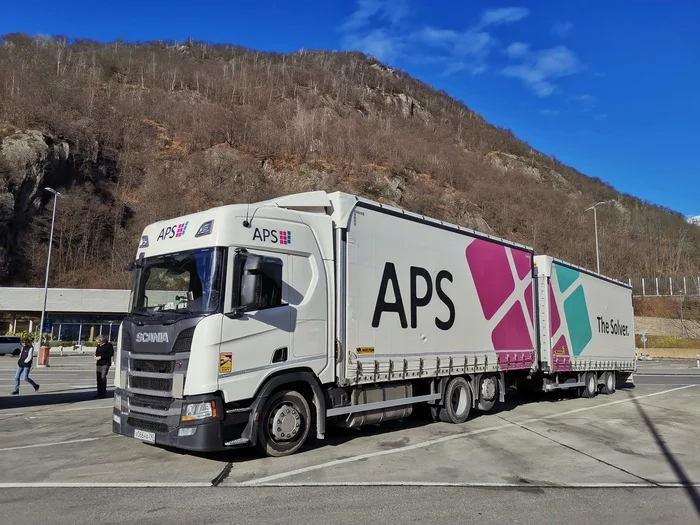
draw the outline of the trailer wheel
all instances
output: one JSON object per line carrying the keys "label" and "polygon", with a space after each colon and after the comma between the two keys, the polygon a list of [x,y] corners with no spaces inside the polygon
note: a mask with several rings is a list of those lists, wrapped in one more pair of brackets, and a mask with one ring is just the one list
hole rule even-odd
{"label": "trailer wheel", "polygon": [[478,393],[478,402],[477,409],[483,412],[488,412],[494,407],[498,398],[498,377],[491,375],[481,377]]}
{"label": "trailer wheel", "polygon": [[454,377],[447,385],[445,392],[445,406],[439,409],[439,419],[444,422],[459,424],[465,422],[468,418],[472,404],[472,397],[470,388],[468,382],[462,377]]}
{"label": "trailer wheel", "polygon": [[306,440],[310,430],[311,415],[309,405],[305,398],[299,392],[292,390],[282,390],[272,395],[265,403],[260,420],[256,445],[259,450],[268,456],[279,457],[290,455],[299,450]]}
{"label": "trailer wheel", "polygon": [[584,381],[585,385],[582,390],[582,397],[587,398],[591,398],[595,397],[597,390],[597,378],[596,374],[592,372],[585,373]]}
{"label": "trailer wheel", "polygon": [[602,392],[607,395],[613,394],[615,391],[616,383],[615,372],[605,372],[605,382],[602,389]]}

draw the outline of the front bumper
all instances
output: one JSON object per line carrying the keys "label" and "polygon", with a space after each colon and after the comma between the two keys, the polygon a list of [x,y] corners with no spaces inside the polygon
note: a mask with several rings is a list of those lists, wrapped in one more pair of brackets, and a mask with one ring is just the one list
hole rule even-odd
{"label": "front bumper", "polygon": [[[135,431],[147,432],[154,437],[153,444],[197,452],[216,452],[250,445],[249,441],[240,437],[248,424],[249,412],[226,415],[222,400],[214,395],[188,397],[184,399],[172,399],[166,410],[157,410],[136,406],[143,405],[143,398],[122,389],[116,389],[115,394],[121,397],[121,409],[114,407],[112,427],[113,433],[135,438]],[[215,400],[217,408],[217,417],[214,419],[182,423],[180,419],[183,405],[191,403],[205,402]]]}

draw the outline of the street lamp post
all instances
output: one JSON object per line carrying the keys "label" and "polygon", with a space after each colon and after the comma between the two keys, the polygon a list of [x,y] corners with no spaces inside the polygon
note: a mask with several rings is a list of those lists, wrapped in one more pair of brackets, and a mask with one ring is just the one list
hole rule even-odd
{"label": "street lamp post", "polygon": [[593,210],[594,214],[595,241],[596,250],[597,272],[600,275],[600,265],[599,248],[598,239],[597,216],[597,206],[611,202],[612,201],[602,201],[593,205],[586,209],[586,211]]}
{"label": "street lamp post", "polygon": [[39,332],[39,336],[36,350],[38,350],[41,345],[44,326],[44,322],[46,313],[48,286],[52,249],[56,211],[57,199],[63,195],[54,189],[49,187],[43,188],[54,195],[54,199],[50,238],[47,263],[45,279],[43,305]]}

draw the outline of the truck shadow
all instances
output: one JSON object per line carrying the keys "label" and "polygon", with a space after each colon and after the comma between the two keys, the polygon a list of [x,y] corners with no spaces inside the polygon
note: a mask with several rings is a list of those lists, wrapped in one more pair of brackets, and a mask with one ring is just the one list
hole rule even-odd
{"label": "truck shadow", "polygon": [[[350,429],[333,426],[329,426],[324,440],[311,439],[294,455],[302,456],[324,448],[341,446],[360,438],[369,437],[376,437],[378,446],[385,449],[399,448],[411,444],[409,438],[405,436],[405,431],[424,427],[429,425],[438,424],[432,418],[427,405],[418,405],[411,416],[405,419],[385,422],[377,425],[369,425],[356,429]],[[509,394],[504,403],[498,403],[489,414],[482,414],[474,409],[465,425],[465,432],[469,431],[468,426],[470,421],[476,418],[510,411],[519,407],[530,403],[557,402],[579,398],[576,390],[563,390],[549,393],[533,391]],[[177,454],[198,457],[223,463],[245,463],[249,461],[262,460],[263,456],[253,448],[244,448],[221,452],[205,453],[200,453],[162,447]],[[629,389],[634,387],[618,385],[618,390]],[[341,454],[334,459],[344,459]]]}
{"label": "truck shadow", "polygon": [[[75,390],[43,393],[21,393],[20,395],[12,396],[8,395],[0,396],[0,411],[8,409],[37,407],[64,404],[85,402],[90,401],[95,399],[96,390],[83,390],[76,392]],[[113,390],[108,389],[106,399],[113,398]],[[27,387],[28,392],[31,391],[31,387]]]}
{"label": "truck shadow", "polygon": [[681,464],[676,458],[661,434],[636,397],[634,397],[630,391],[628,394],[632,400],[632,402],[638,411],[641,417],[662,453],[681,486],[685,491],[690,501],[694,507],[696,513],[700,518],[700,494],[692,481],[688,476]]}

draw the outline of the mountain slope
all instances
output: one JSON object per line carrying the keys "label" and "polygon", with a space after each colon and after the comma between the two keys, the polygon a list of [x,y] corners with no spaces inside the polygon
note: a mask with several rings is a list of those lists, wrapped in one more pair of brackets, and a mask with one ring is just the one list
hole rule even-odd
{"label": "mountain slope", "polygon": [[461,103],[408,76],[359,53],[303,52],[283,55],[261,53],[233,46],[213,46],[197,42],[129,44],[37,39],[16,34],[4,36],[0,52],[0,283],[40,284],[44,270],[50,204],[39,188],[49,184],[66,193],[58,208],[53,283],[69,286],[127,286],[127,278],[120,270],[123,261],[133,256],[140,229],[148,222],[226,203],[252,201],[307,189],[345,190],[508,238],[591,268],[595,260],[592,217],[583,210],[594,201],[615,201],[599,208],[602,271],[617,277],[698,272],[700,268],[700,230],[689,225],[680,214],[644,203],[530,148],[507,130],[496,128]]}

